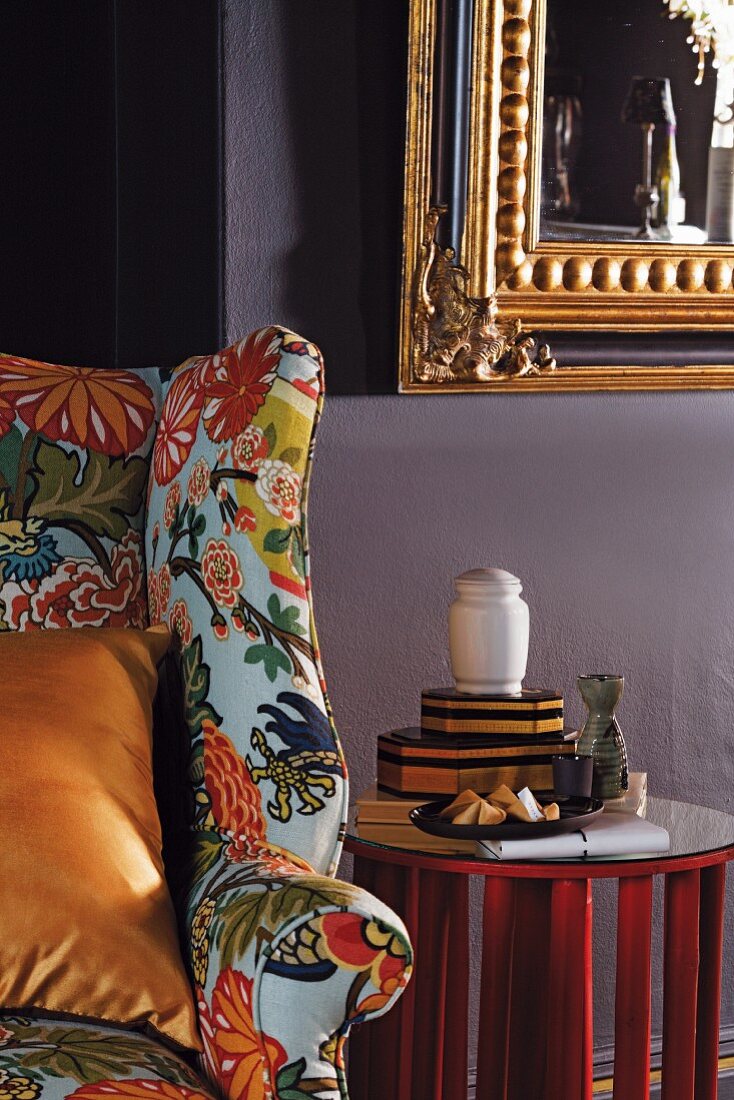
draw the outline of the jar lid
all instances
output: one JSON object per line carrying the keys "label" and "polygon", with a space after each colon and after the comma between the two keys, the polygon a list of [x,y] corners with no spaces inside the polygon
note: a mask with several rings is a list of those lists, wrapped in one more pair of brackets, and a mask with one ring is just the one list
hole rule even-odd
{"label": "jar lid", "polygon": [[477,568],[463,573],[455,579],[457,583],[480,584],[484,585],[491,584],[505,585],[514,584],[521,584],[520,579],[507,571],[499,568]]}

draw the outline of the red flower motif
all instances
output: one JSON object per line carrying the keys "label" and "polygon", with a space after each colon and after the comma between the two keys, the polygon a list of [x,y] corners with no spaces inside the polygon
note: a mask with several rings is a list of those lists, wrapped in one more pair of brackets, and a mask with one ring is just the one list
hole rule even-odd
{"label": "red flower motif", "polygon": [[159,614],[161,619],[164,617],[167,611],[171,593],[171,575],[169,563],[164,563],[161,567],[158,574],[158,584]]}
{"label": "red flower motif", "polygon": [[259,789],[254,783],[245,763],[237,753],[230,739],[208,719],[203,721],[204,743],[205,785],[211,801],[213,814],[218,827],[227,832],[256,840],[265,838],[265,826],[261,809],[261,797]]}
{"label": "red flower motif", "polygon": [[268,456],[269,450],[268,441],[264,433],[260,428],[250,424],[237,437],[232,444],[231,451],[234,468],[251,472],[256,472],[261,462]]}
{"label": "red flower motif", "polygon": [[156,435],[153,459],[153,470],[156,482],[160,485],[167,485],[181,469],[190,452],[195,440],[204,399],[204,390],[201,368],[194,368],[185,371],[175,377],[166,396]]}
{"label": "red flower motif", "polygon": [[229,635],[229,629],[225,620],[221,616],[217,616],[212,619],[213,632],[216,638],[221,641],[226,641]]}
{"label": "red flower motif", "polygon": [[380,1010],[400,988],[408,983],[408,962],[405,946],[396,933],[376,920],[368,920],[350,912],[333,912],[322,915],[313,921],[314,930],[320,931],[323,938],[323,949],[328,957],[340,966],[352,971],[369,971],[370,982],[380,992],[370,993],[357,1004],[356,1009],[358,1013]]}
{"label": "red flower motif", "polygon": [[255,863],[264,867],[269,873],[286,876],[302,872],[315,873],[312,867],[298,856],[275,845],[266,845],[259,841],[245,837],[237,836],[229,843],[224,852],[225,859],[233,863],[249,865]]}
{"label": "red flower motif", "polygon": [[169,626],[172,633],[178,635],[182,647],[185,648],[189,646],[191,642],[193,629],[191,619],[188,613],[187,605],[183,599],[178,599],[173,604],[169,617]]}
{"label": "red flower motif", "polygon": [[236,604],[238,591],[243,587],[244,581],[238,557],[225,540],[208,539],[201,561],[201,574],[205,587],[211,594],[216,604],[222,607],[231,608]]}
{"label": "red flower motif", "polygon": [[210,485],[210,477],[211,473],[210,468],[205,458],[201,457],[194,464],[191,469],[189,476],[187,490],[187,497],[190,505],[197,506],[203,503],[209,491]]}
{"label": "red flower motif", "polygon": [[153,423],[155,413],[151,390],[143,380],[130,372],[66,366],[0,357],[0,395],[11,404],[27,426],[55,441],[64,441],[112,456],[133,453],[143,444]]}
{"label": "red flower motif", "polygon": [[204,413],[204,421],[208,436],[215,441],[231,440],[244,430],[266,398],[275,378],[279,357],[280,333],[271,328],[261,330],[212,357],[206,367],[206,407]]}
{"label": "red flower motif", "polygon": [[365,919],[348,912],[337,912],[324,915],[319,921],[320,929],[325,939],[329,956],[342,965],[355,970],[362,970],[370,967],[375,960],[377,952],[374,946],[368,942],[364,934]]}
{"label": "red flower motif", "polygon": [[106,574],[98,563],[85,559],[66,559],[39,581],[7,582],[1,590],[10,629],[58,628],[84,626],[146,626],[145,604],[142,589],[143,570],[139,536],[130,531],[118,545],[114,546],[111,555],[111,577]]}
{"label": "red flower motif", "polygon": [[166,529],[170,529],[174,522],[177,514],[177,510],[181,500],[181,488],[180,483],[176,480],[169,488],[166,494],[163,515],[163,519]]}
{"label": "red flower motif", "polygon": [[218,977],[212,996],[211,1008],[207,1005],[201,990],[197,990],[197,1004],[204,1048],[204,1060],[212,1077],[220,1083],[225,1096],[250,1100],[267,1100],[274,1095],[273,1087],[279,1071],[286,1062],[286,1051],[278,1040],[258,1030],[254,1022],[252,1000],[253,980],[228,966]]}
{"label": "red flower motif", "polygon": [[69,1100],[103,1100],[109,1097],[126,1098],[126,1100],[153,1100],[157,1097],[166,1100],[211,1100],[211,1095],[180,1084],[158,1078],[151,1080],[147,1079],[105,1080],[83,1085],[69,1095]]}
{"label": "red flower motif", "polygon": [[242,506],[236,512],[234,518],[234,529],[240,533],[244,533],[255,530],[257,525],[256,517],[254,512],[246,506]]}

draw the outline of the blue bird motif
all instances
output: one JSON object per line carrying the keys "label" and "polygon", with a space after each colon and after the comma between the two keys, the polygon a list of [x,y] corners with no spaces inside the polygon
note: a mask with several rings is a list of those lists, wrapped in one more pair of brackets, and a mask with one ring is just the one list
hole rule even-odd
{"label": "blue bird motif", "polygon": [[250,744],[265,758],[265,766],[255,766],[248,755],[246,762],[254,783],[258,783],[268,778],[276,787],[275,801],[268,802],[267,807],[272,816],[283,822],[290,820],[292,813],[291,799],[294,792],[301,802],[296,811],[307,816],[324,808],[324,798],[332,798],[337,788],[334,775],[344,775],[344,762],[335,745],[332,730],[327,716],[307,698],[294,692],[282,692],[277,697],[278,704],[289,707],[298,714],[298,718],[293,717],[277,706],[265,704],[258,707],[258,713],[267,714],[272,719],[265,724],[265,731],[278,737],[287,747],[276,752],[271,748],[262,730],[253,727]]}

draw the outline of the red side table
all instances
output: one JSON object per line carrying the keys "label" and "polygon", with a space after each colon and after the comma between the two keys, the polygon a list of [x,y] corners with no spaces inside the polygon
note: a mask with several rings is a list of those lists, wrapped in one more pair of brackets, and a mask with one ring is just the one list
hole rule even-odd
{"label": "red side table", "polygon": [[664,875],[665,897],[662,1100],[716,1100],[726,862],[734,859],[734,815],[665,799],[649,799],[647,818],[669,830],[670,854],[593,860],[504,862],[428,854],[346,837],[346,850],[354,855],[354,881],[383,899],[403,917],[416,950],[416,974],[396,1008],[366,1028],[356,1028],[349,1049],[349,1083],[352,1100],[466,1100],[468,1067],[469,875],[484,877],[483,936],[477,1079],[477,1100],[592,1100],[592,879],[618,878],[614,1088],[614,1100],[648,1100],[650,1084],[652,895],[654,875]]}

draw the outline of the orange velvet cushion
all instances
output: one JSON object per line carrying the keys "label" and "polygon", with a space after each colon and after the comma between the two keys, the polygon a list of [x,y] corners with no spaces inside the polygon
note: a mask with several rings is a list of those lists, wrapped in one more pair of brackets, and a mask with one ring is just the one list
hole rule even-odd
{"label": "orange velvet cushion", "polygon": [[7,1011],[74,1015],[131,1026],[150,1026],[182,1046],[200,1049],[191,990],[180,955],[175,919],[163,872],[160,824],[152,786],[152,703],[157,683],[156,666],[168,647],[169,636],[165,626],[143,631],[131,629],[88,629],[0,634],[2,705],[0,712],[0,1006]]}

